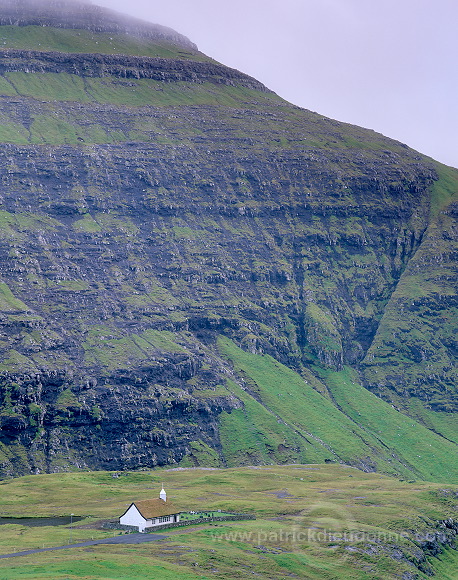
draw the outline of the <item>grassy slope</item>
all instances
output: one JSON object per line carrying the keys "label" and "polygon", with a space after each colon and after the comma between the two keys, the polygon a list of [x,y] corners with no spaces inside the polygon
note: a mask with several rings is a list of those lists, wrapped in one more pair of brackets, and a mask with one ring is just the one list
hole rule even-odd
{"label": "grassy slope", "polygon": [[[76,515],[92,514],[71,530],[66,526],[30,528],[16,524],[0,525],[0,553],[45,546],[60,545],[85,539],[107,537],[111,532],[83,527],[99,519],[117,517],[132,500],[152,497],[163,481],[172,500],[182,509],[216,509],[254,513],[257,521],[223,523],[169,533],[168,540],[145,545],[103,546],[43,553],[14,560],[0,560],[0,579],[66,579],[157,578],[163,580],[170,578],[250,578],[255,574],[267,579],[284,578],[291,574],[310,580],[327,579],[386,580],[416,569],[402,560],[388,557],[395,548],[400,549],[409,557],[415,547],[411,540],[411,533],[423,533],[432,527],[434,521],[453,515],[453,501],[444,497],[443,486],[423,482],[412,484],[339,466],[295,465],[221,470],[160,470],[156,472],[128,473],[114,480],[109,473],[68,473],[25,477],[1,484],[0,509],[2,515],[67,515],[70,510]],[[312,535],[324,530],[338,532],[350,531],[368,534],[364,543],[356,540],[338,543]],[[438,566],[444,578],[453,578],[453,552],[445,552],[440,561],[430,560],[433,566]],[[427,577],[419,570],[418,579]],[[391,532],[391,539],[382,538]]]}
{"label": "grassy slope", "polygon": [[434,570],[438,577],[442,580],[458,580],[458,550],[447,550],[437,558],[434,562]]}
{"label": "grassy slope", "polygon": [[[275,438],[255,408],[263,405],[263,415],[269,413],[271,419],[278,417],[289,427],[289,433],[299,434],[301,452],[311,461],[336,458],[354,464],[368,456],[372,456],[380,470],[399,475],[447,482],[458,481],[458,466],[456,445],[431,432],[421,424],[397,411],[358,384],[356,376],[349,371],[338,373],[323,373],[323,378],[329,389],[337,406],[316,391],[301,377],[269,356],[263,356],[247,353],[225,338],[220,338],[219,344],[222,354],[230,359],[235,369],[244,376],[247,387],[243,400],[251,399],[243,412],[222,416],[222,435],[223,451],[228,448],[228,460],[232,462],[241,460],[246,449],[253,448],[253,431],[260,438],[265,438],[273,446],[277,444],[278,430]],[[294,444],[286,439],[283,444],[290,449]]]}
{"label": "grassy slope", "polygon": [[266,102],[279,99],[267,93],[260,96],[258,92],[246,88],[221,86],[208,83],[204,83],[190,87],[189,83],[181,82],[167,84],[150,79],[136,79],[125,81],[121,81],[115,78],[84,78],[66,73],[36,73],[32,75],[20,72],[11,72],[5,74],[1,90],[6,95],[10,93],[39,100],[77,101],[83,103],[93,102],[97,103],[132,106],[158,106],[197,105],[211,104],[229,106],[237,106],[243,102],[242,98],[256,98]]}
{"label": "grassy slope", "polygon": [[[156,131],[153,135],[142,125],[133,130],[107,130],[106,125],[103,121],[88,123],[85,116],[62,110],[59,102],[97,103],[131,107],[196,105],[239,106],[245,101],[257,99],[267,104],[270,100],[281,101],[274,94],[264,95],[243,88],[220,86],[211,84],[163,83],[147,79],[86,78],[62,73],[26,74],[17,71],[0,76],[0,97],[20,97],[40,101],[39,112],[32,114],[32,122],[13,121],[8,114],[0,114],[0,142],[20,144],[51,144],[112,143],[137,140],[142,141],[161,140]],[[0,48],[27,49],[76,53],[120,54],[204,62],[215,62],[204,54],[167,44],[138,39],[130,35],[96,33],[85,30],[63,29],[35,26],[20,27],[3,25],[0,29]]]}
{"label": "grassy slope", "polygon": [[[99,117],[89,110],[87,116],[81,110],[70,107],[70,103],[77,102],[86,105],[97,104],[101,106],[114,105],[121,107],[120,114],[126,116],[131,108],[188,106],[245,107],[251,102],[253,108],[281,102],[275,95],[257,92],[243,87],[229,87],[207,83],[191,86],[187,83],[163,83],[149,79],[132,79],[125,81],[109,78],[82,78],[76,75],[48,73],[30,75],[20,72],[11,72],[0,78],[0,99],[15,96],[26,100],[16,103],[17,112],[13,115],[0,112],[0,141],[5,143],[28,144],[72,145],[114,143],[129,141],[164,143],[169,144],[171,138],[175,141],[180,141],[172,131],[172,136],[165,132],[161,122],[144,114],[137,124],[131,118],[126,124],[120,116],[119,124],[113,127],[113,118],[108,125],[106,121],[107,113]],[[26,101],[32,109],[31,121],[22,119],[21,111]]]}
{"label": "grassy slope", "polygon": [[38,26],[0,26],[0,48],[9,49],[66,52],[73,53],[121,54],[133,56],[140,56],[166,58],[207,62],[215,62],[204,54],[190,49],[186,49],[164,42],[154,42],[125,34],[93,32],[87,30],[55,28]]}
{"label": "grassy slope", "polygon": [[[458,440],[458,423],[446,411],[457,411],[457,402],[456,325],[458,318],[456,281],[457,275],[456,255],[458,241],[456,233],[456,222],[454,206],[458,199],[458,170],[439,165],[440,180],[435,183],[431,198],[431,222],[425,234],[421,245],[401,277],[386,307],[375,337],[363,363],[365,379],[375,391],[389,396],[397,406],[423,421],[427,425],[432,424],[436,430],[454,441]],[[434,381],[439,376],[440,382]]]}
{"label": "grassy slope", "polygon": [[[407,464],[415,467],[423,478],[444,481],[456,481],[456,475],[458,471],[458,456],[456,446],[447,442],[442,438],[431,434],[423,424],[410,418],[399,412],[391,405],[380,399],[368,391],[359,384],[357,374],[348,368],[340,373],[329,372],[323,373],[327,385],[336,403],[345,414],[363,426],[365,430],[378,435],[385,445],[401,457]],[[453,417],[448,414],[447,419],[452,421]],[[430,412],[436,417],[436,413]]]}

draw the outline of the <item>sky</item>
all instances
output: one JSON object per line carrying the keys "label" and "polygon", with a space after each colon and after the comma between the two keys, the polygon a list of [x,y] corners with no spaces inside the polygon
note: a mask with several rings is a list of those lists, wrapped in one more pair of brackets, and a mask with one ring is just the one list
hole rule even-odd
{"label": "sky", "polygon": [[190,38],[202,52],[226,65],[240,70],[256,78],[285,99],[299,106],[338,120],[369,128],[407,144],[411,147],[448,165],[458,167],[458,4],[456,0],[130,0],[93,0],[93,3],[170,27]]}

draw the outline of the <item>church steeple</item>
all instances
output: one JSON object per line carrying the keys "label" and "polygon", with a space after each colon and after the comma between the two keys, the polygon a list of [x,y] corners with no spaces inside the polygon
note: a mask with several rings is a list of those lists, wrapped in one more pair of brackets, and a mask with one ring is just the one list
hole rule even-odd
{"label": "church steeple", "polygon": [[162,499],[165,503],[166,501],[166,493],[164,489],[164,487],[162,484],[162,488],[159,496],[161,500]]}

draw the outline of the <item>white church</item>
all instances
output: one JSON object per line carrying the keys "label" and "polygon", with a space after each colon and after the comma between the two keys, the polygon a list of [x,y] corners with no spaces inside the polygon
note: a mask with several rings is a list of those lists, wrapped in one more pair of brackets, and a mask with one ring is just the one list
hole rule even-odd
{"label": "white church", "polygon": [[151,528],[164,524],[171,523],[175,523],[180,521],[180,513],[174,505],[167,501],[166,492],[162,486],[159,498],[148,500],[142,500],[132,503],[125,513],[120,517],[119,522],[121,525],[125,525],[137,527],[139,532],[144,532]]}

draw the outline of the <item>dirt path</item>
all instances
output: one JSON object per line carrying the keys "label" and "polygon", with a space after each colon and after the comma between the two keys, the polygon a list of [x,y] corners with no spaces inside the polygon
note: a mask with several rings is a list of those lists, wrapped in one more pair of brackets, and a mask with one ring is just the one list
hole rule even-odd
{"label": "dirt path", "polygon": [[137,533],[138,534],[129,534],[98,540],[93,540],[85,542],[41,549],[35,549],[0,555],[0,558],[9,558],[28,555],[43,552],[90,546],[100,544],[137,544],[155,541],[167,538],[165,535]]}

